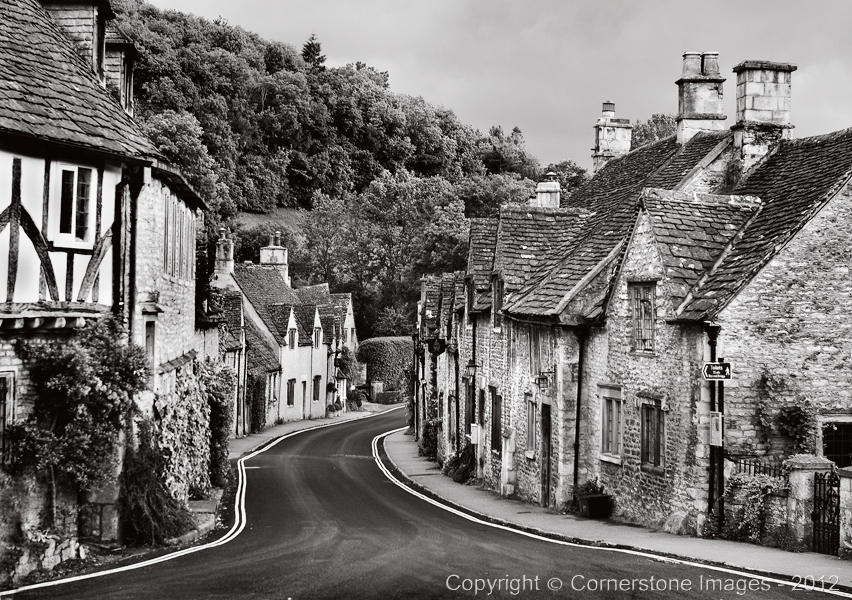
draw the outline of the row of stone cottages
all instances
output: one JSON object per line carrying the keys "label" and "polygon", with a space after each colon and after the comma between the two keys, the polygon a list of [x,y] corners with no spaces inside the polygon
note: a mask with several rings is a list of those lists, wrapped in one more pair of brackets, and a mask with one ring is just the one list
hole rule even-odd
{"label": "row of stone cottages", "polygon": [[[726,130],[717,53],[684,54],[675,135],[630,152],[630,121],[615,118],[613,104],[607,102],[595,129],[595,175],[566,199],[555,181],[542,182],[526,205],[503,205],[497,218],[472,220],[467,270],[424,280],[419,321],[418,422],[441,416],[440,452],[449,459],[469,443],[477,445],[478,473],[488,488],[558,509],[566,505],[580,485],[597,479],[614,499],[615,517],[676,532],[699,534],[735,460],[781,461],[796,450],[777,422],[784,407],[798,407],[817,420],[804,450],[826,457],[839,467],[852,466],[852,330],[851,313],[852,129],[804,139],[790,138],[791,64],[749,60],[736,65],[736,119]],[[733,366],[733,379],[720,385],[702,379],[703,363],[722,359]],[[711,445],[711,424],[724,427],[723,436]],[[798,532],[808,536],[807,523]]]}
{"label": "row of stone cottages", "polygon": [[[127,325],[130,339],[146,349],[152,373],[149,389],[136,401],[144,416],[159,419],[173,402],[176,382],[183,376],[191,378],[196,360],[226,361],[237,370],[233,436],[280,421],[322,416],[341,382],[333,365],[334,353],[357,343],[350,296],[329,294],[327,285],[293,291],[287,276],[286,251],[272,239],[262,253],[260,265],[233,265],[232,240],[220,240],[212,292],[207,294],[206,276],[196,269],[197,250],[203,252],[204,202],[177,169],[168,164],[132,118],[132,79],[136,48],[109,22],[115,17],[107,0],[5,0],[0,6],[0,285],[6,292],[0,311],[0,466],[7,464],[12,452],[6,432],[10,424],[26,419],[34,402],[27,366],[16,353],[16,341],[65,339],[88,321],[113,313]],[[0,556],[9,548],[9,541],[39,530],[48,495],[40,482],[0,471]],[[78,515],[87,514],[81,535],[109,543],[120,537],[116,507],[119,492],[117,484],[87,497],[83,512],[73,489],[59,495],[64,518],[53,533],[69,539],[78,536]],[[247,382],[261,405],[252,422],[246,395]],[[76,544],[63,546],[63,559],[73,555]],[[188,492],[185,486],[171,491],[184,501]],[[187,479],[170,472],[168,481]]]}

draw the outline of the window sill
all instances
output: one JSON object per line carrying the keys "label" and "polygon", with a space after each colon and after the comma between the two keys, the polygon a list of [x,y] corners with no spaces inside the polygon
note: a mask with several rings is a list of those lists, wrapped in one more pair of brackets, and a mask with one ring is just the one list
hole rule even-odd
{"label": "window sill", "polygon": [[641,471],[647,473],[658,476],[663,477],[665,476],[665,466],[657,466],[651,465],[647,463],[641,463]]}
{"label": "window sill", "polygon": [[630,355],[638,357],[652,358],[656,358],[658,356],[657,352],[653,351],[643,351],[631,350]]}
{"label": "window sill", "polygon": [[502,333],[502,326],[498,326],[500,327],[493,327],[492,330],[493,333]]}
{"label": "window sill", "polygon": [[492,449],[490,450],[492,457],[500,458],[501,457],[501,453],[500,451],[495,449]]}
{"label": "window sill", "polygon": [[616,455],[601,453],[599,456],[599,460],[603,462],[607,462],[621,466],[623,464],[623,460],[620,455]]}
{"label": "window sill", "polygon": [[535,452],[533,451],[526,451],[525,454],[525,458],[532,460],[536,459],[535,458]]}

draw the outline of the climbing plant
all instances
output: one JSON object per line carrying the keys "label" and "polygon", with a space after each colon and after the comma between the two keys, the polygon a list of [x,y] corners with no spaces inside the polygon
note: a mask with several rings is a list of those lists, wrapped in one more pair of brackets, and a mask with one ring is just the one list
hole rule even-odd
{"label": "climbing plant", "polygon": [[799,398],[795,404],[782,407],[778,414],[778,423],[779,431],[791,439],[793,447],[792,453],[808,453],[812,448],[816,425],[816,414],[812,405],[806,400]]}
{"label": "climbing plant", "polygon": [[217,487],[225,487],[230,479],[231,469],[229,460],[228,443],[233,426],[236,375],[233,369],[223,363],[208,360],[198,364],[198,376],[205,389],[210,412],[210,483]]}

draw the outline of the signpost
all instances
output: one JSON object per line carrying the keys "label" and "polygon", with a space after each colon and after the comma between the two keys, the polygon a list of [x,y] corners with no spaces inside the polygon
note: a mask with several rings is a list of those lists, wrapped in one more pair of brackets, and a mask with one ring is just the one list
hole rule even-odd
{"label": "signpost", "polygon": [[707,381],[728,381],[732,380],[732,372],[731,363],[725,362],[708,362],[703,364],[702,373],[703,379]]}

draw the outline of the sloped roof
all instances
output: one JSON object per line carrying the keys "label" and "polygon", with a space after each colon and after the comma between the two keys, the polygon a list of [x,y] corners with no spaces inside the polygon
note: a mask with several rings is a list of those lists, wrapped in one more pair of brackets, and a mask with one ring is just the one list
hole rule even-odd
{"label": "sloped roof", "polygon": [[759,199],[748,197],[677,192],[657,189],[646,189],[641,196],[662,260],[668,282],[668,293],[677,309],[683,301],[689,291],[698,281],[700,276],[711,268],[726,247],[747,222],[761,207]]}
{"label": "sloped roof", "polygon": [[498,219],[494,218],[471,218],[467,275],[472,277],[475,290],[481,291],[490,287],[490,277],[493,269],[495,246],[498,228]]}
{"label": "sloped roof", "polygon": [[440,281],[440,295],[439,299],[440,309],[438,327],[438,339],[446,339],[447,330],[452,318],[453,306],[455,298],[454,293],[455,277],[455,273],[442,273]]}
{"label": "sloped roof", "polygon": [[734,190],[735,194],[759,196],[765,205],[745,230],[742,237],[715,270],[693,295],[680,315],[682,319],[701,320],[714,317],[758,272],[852,177],[852,128],[824,135],[782,142],[776,151],[757,167],[751,175]]}
{"label": "sloped roof", "polygon": [[422,308],[423,312],[422,323],[425,331],[424,335],[424,339],[428,339],[432,338],[436,331],[438,325],[439,313],[439,306],[441,283],[441,279],[436,276],[427,276],[423,284],[425,287],[425,301]]}
{"label": "sloped roof", "polygon": [[465,292],[464,279],[465,273],[462,271],[455,271],[454,292],[454,299],[453,310],[459,310],[463,308],[465,299],[464,296]]}
{"label": "sloped roof", "polygon": [[286,343],[286,331],[283,335],[278,328],[278,322],[270,312],[269,307],[274,304],[283,304],[296,305],[301,303],[300,299],[285,281],[278,270],[273,267],[242,263],[244,264],[235,264],[233,276],[240,288],[268,328],[282,345]]}
{"label": "sloped roof", "polygon": [[302,287],[294,290],[303,304],[313,304],[317,305],[329,303],[331,300],[328,283],[322,283],[317,285]]}
{"label": "sloped roof", "polygon": [[246,341],[246,360],[247,368],[250,372],[257,373],[266,373],[272,371],[279,371],[281,367],[278,357],[277,351],[268,343],[255,324],[250,319],[246,319],[245,329]]}
{"label": "sloped roof", "polygon": [[323,338],[325,343],[331,344],[335,336],[340,334],[342,327],[342,322],[339,318],[335,307],[329,304],[316,306],[319,312],[321,322],[323,329]]}
{"label": "sloped roof", "polygon": [[[266,307],[268,315],[274,325],[273,334],[280,345],[288,345],[288,332],[289,318],[294,304],[271,304]],[[300,338],[304,338],[308,334],[297,319],[296,322],[297,330]]]}
{"label": "sloped roof", "polygon": [[[315,320],[317,309],[316,305],[312,304],[304,304],[302,305],[297,305],[293,307],[297,323],[299,324],[300,329],[299,346],[309,346],[313,345],[313,336]],[[302,331],[305,332],[303,336]]]}
{"label": "sloped roof", "polygon": [[71,42],[36,0],[4,0],[0,5],[0,133],[18,134],[51,142],[71,145],[130,158],[159,157],[159,153],[134,122],[98,83],[89,65],[78,55]]}
{"label": "sloped roof", "polygon": [[611,263],[622,250],[635,222],[638,206],[637,201],[641,190],[653,181],[658,187],[675,186],[714,148],[723,140],[724,134],[698,134],[681,147],[674,135],[635,150],[610,161],[589,180],[562,202],[562,206],[588,211],[581,231],[556,245],[526,286],[506,302],[505,312],[518,315],[556,315],[565,296],[575,290],[593,273]]}
{"label": "sloped roof", "polygon": [[225,335],[223,341],[224,346],[226,350],[238,350],[243,346],[240,340],[242,328],[242,296],[237,290],[226,290],[222,292],[222,301],[225,320]]}

